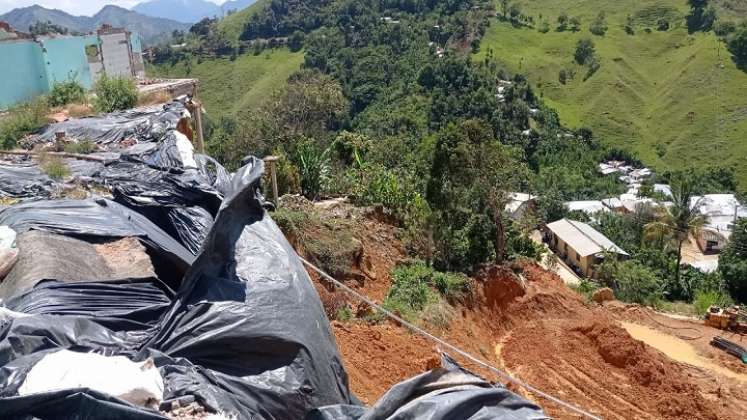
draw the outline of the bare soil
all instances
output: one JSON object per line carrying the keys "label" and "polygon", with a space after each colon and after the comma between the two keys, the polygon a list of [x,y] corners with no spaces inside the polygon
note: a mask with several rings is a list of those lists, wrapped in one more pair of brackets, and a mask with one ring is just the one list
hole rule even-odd
{"label": "bare soil", "polygon": [[[450,324],[446,329],[425,325],[428,331],[541,389],[607,419],[742,419],[747,408],[747,385],[736,377],[747,372],[741,362],[710,346],[710,339],[721,332],[691,321],[674,320],[642,307],[618,302],[590,303],[565,285],[559,277],[532,263],[508,267],[488,267],[475,276],[476,287],[472,299],[456,305]],[[312,275],[326,308],[349,304],[360,317],[344,321],[333,320],[332,327],[350,379],[351,388],[364,403],[373,404],[394,384],[428,370],[437,363],[439,349],[435,344],[392,322],[371,323],[362,319],[369,310]],[[381,302],[391,284],[390,270],[405,255],[395,227],[366,217],[357,220],[356,238],[362,242],[364,259],[359,259],[352,271],[360,274],[364,279],[349,280],[353,287]],[[706,362],[700,366],[683,360],[633,337],[623,326],[639,325],[664,335],[690,337],[696,340],[686,340],[699,360]],[[555,419],[579,418],[556,404],[509,385],[513,390],[538,403]],[[496,376],[459,357],[454,357],[466,367],[491,380],[499,380]],[[726,374],[708,366],[718,366],[736,375]],[[726,337],[738,342],[740,338]]]}

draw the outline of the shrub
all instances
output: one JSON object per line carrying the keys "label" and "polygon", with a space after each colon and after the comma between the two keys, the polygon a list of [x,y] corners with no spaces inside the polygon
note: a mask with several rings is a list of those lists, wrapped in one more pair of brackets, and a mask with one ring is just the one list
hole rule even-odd
{"label": "shrub", "polygon": [[604,11],[600,11],[596,18],[590,25],[589,29],[592,34],[600,36],[604,36],[608,28],[606,23]]}
{"label": "shrub", "polygon": [[99,112],[112,112],[118,110],[122,110],[134,107],[137,103],[138,99],[138,93],[137,88],[131,79],[124,77],[115,77],[111,78],[104,74],[100,78],[95,84],[94,89],[96,96],[94,103],[95,108]]}
{"label": "shrub", "polygon": [[594,42],[591,39],[585,38],[581,39],[577,42],[576,49],[574,55],[575,60],[579,65],[584,65],[596,55]]}
{"label": "shrub", "polygon": [[598,272],[600,278],[605,279],[608,285],[612,287],[617,298],[622,301],[651,305],[655,304],[663,298],[663,294],[664,288],[662,279],[658,277],[654,271],[636,261],[631,260],[623,262],[611,261],[609,259],[599,267]]}
{"label": "shrub", "polygon": [[726,307],[735,304],[729,295],[720,291],[700,291],[695,294],[693,304],[698,315],[702,316],[706,313],[709,307],[713,305],[721,307]]}
{"label": "shrub", "polygon": [[39,98],[31,102],[17,106],[9,110],[7,115],[0,117],[0,148],[6,149],[10,149],[16,146],[17,141],[24,136],[37,130],[46,123],[49,110],[48,105],[45,98]]}
{"label": "shrub", "polygon": [[581,279],[578,283],[570,285],[570,287],[585,298],[589,303],[592,299],[593,293],[600,287],[598,284],[593,282],[586,279]]}
{"label": "shrub", "polygon": [[47,175],[56,180],[59,180],[71,174],[67,165],[64,160],[59,157],[55,156],[44,156],[41,160],[41,168]]}
{"label": "shrub", "polygon": [[413,263],[397,265],[392,272],[393,284],[384,302],[386,308],[397,312],[408,320],[413,320],[421,318],[430,323],[443,326],[448,325],[450,309],[446,303],[459,301],[471,294],[471,280],[463,274],[439,272],[419,260]]}
{"label": "shrub", "polygon": [[547,21],[543,21],[539,23],[537,30],[541,33],[545,33],[549,32],[550,28],[550,27]]}
{"label": "shrub", "polygon": [[51,91],[48,97],[48,102],[50,106],[61,106],[76,102],[84,102],[86,98],[85,95],[85,91],[82,85],[72,78],[63,82],[55,82]]}
{"label": "shrub", "polygon": [[301,188],[302,194],[309,199],[313,200],[318,198],[321,191],[329,175],[330,168],[329,153],[329,149],[322,150],[318,145],[310,141],[303,141],[298,147],[296,153],[296,165],[299,171]]}
{"label": "shrub", "polygon": [[310,260],[314,262],[326,272],[335,277],[344,277],[348,275],[356,259],[360,254],[362,245],[353,234],[353,226],[351,222],[345,219],[327,217],[314,210],[312,206],[299,208],[280,207],[272,216],[274,220],[289,240],[307,254]]}
{"label": "shrub", "polygon": [[92,141],[87,139],[73,143],[70,143],[65,146],[64,151],[68,153],[85,154],[89,154],[94,152],[97,148],[96,144]]}

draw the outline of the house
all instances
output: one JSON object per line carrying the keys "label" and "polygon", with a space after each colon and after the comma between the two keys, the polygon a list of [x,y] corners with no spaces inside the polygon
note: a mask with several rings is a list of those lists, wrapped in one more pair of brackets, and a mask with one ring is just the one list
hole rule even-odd
{"label": "house", "polygon": [[565,203],[566,208],[570,211],[579,211],[584,213],[592,219],[595,219],[599,213],[610,212],[610,210],[602,201],[598,200],[588,200],[584,201],[570,201]]}
{"label": "house", "polygon": [[610,240],[587,224],[567,219],[562,219],[545,225],[545,237],[551,249],[570,266],[579,273],[587,277],[592,278],[596,276],[595,268],[604,260],[605,253],[612,253],[626,259],[630,255]]}
{"label": "house", "polygon": [[691,197],[690,207],[696,209],[705,219],[705,224],[701,227],[696,235],[696,241],[700,249],[704,253],[719,253],[724,249],[728,242],[732,232],[733,225],[738,218],[747,217],[747,208],[740,203],[733,194],[706,194],[708,195]]}
{"label": "house", "polygon": [[612,197],[605,199],[601,200],[605,207],[616,213],[627,213],[626,209],[621,199],[617,197]]}
{"label": "house", "polygon": [[530,211],[535,207],[537,197],[531,194],[514,192],[509,194],[509,200],[504,209],[509,218],[513,220],[520,220]]}
{"label": "house", "polygon": [[3,82],[3,87],[0,91],[0,109],[5,109],[17,104],[50,92],[56,83],[71,80],[75,80],[89,90],[102,74],[141,78],[145,76],[141,42],[139,36],[124,29],[103,25],[95,34],[79,35],[75,36],[55,34],[34,37],[14,31],[6,24],[1,24],[0,29],[0,54],[6,63],[13,64],[0,67],[0,78]]}

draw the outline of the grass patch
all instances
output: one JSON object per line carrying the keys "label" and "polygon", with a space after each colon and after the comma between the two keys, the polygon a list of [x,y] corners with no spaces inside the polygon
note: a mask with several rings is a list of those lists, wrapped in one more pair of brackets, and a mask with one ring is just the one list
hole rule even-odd
{"label": "grass patch", "polygon": [[72,143],[66,144],[63,150],[68,153],[85,154],[89,154],[94,152],[97,148],[96,144],[92,141],[88,139]]}
{"label": "grass patch", "polygon": [[693,300],[694,310],[698,316],[703,316],[707,311],[709,307],[713,305],[721,307],[726,307],[734,305],[734,302],[730,296],[724,292],[714,291],[698,291]]}
{"label": "grass patch", "polygon": [[42,127],[48,121],[47,116],[49,112],[49,107],[45,98],[39,98],[31,102],[19,105],[11,109],[4,115],[0,117],[0,148],[5,149],[11,149],[15,147],[18,140]]}
{"label": "grass patch", "polygon": [[271,93],[280,88],[291,74],[299,69],[303,60],[303,53],[292,53],[286,49],[269,50],[266,55],[256,56],[249,54],[240,55],[233,61],[227,58],[205,59],[201,61],[179,62],[175,65],[165,64],[148,67],[148,73],[154,77],[175,78],[193,77],[200,79],[200,97],[211,119],[218,121],[220,116],[235,116],[241,112],[253,109],[269,97]]}
{"label": "grass patch", "polygon": [[57,156],[47,156],[40,157],[40,166],[43,172],[53,179],[57,180],[61,180],[65,177],[70,175],[70,170],[69,168],[63,159]]}
{"label": "grass patch", "polygon": [[351,221],[322,215],[310,206],[302,209],[286,208],[282,207],[273,213],[272,217],[289,240],[300,248],[323,270],[334,277],[344,277],[349,274],[361,250],[361,244],[353,235],[354,225]]}
{"label": "grass patch", "polygon": [[448,327],[454,311],[451,305],[466,298],[472,292],[471,280],[463,274],[438,272],[424,263],[418,262],[403,264],[396,266],[392,273],[393,283],[383,303],[384,307],[411,322],[423,322],[442,328]]}

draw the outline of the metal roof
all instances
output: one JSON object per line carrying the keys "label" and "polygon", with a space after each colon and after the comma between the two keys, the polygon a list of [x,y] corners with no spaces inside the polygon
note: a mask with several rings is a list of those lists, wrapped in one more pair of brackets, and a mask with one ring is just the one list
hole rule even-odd
{"label": "metal roof", "polygon": [[582,222],[566,219],[562,219],[555,222],[549,223],[546,227],[572,248],[582,257],[608,251],[624,255],[630,255],[623,250],[602,234],[587,224]]}

